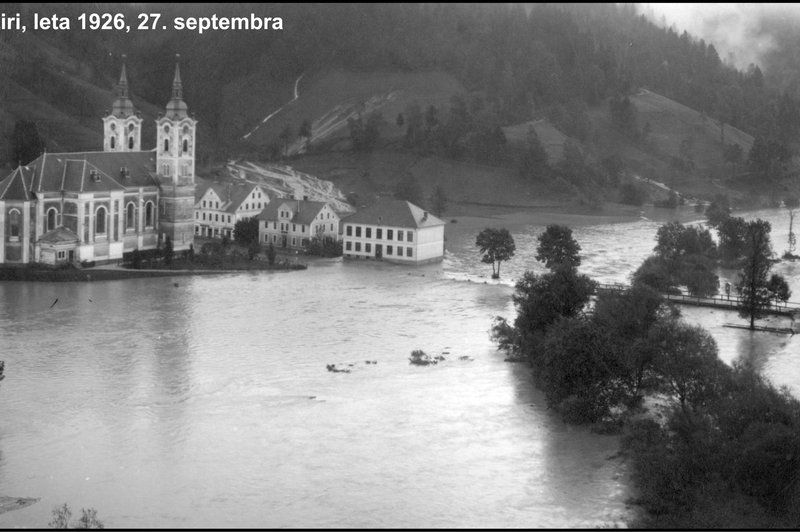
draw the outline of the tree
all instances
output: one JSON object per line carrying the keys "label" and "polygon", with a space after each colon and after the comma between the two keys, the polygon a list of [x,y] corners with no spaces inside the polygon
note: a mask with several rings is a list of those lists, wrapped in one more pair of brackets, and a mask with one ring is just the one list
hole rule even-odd
{"label": "tree", "polygon": [[581,247],[572,236],[572,230],[567,226],[553,224],[547,226],[545,232],[539,235],[536,259],[544,263],[547,268],[554,270],[560,266],[564,266],[575,269],[580,265],[581,259],[579,254]]}
{"label": "tree", "polygon": [[513,238],[507,229],[503,228],[502,229],[486,228],[477,235],[476,243],[482,256],[482,262],[492,264],[493,273],[491,278],[496,279],[500,277],[500,263],[511,259],[515,253],[515,244]]}
{"label": "tree", "polygon": [[771,298],[767,285],[768,283],[767,276],[771,267],[771,258],[772,252],[769,234],[772,226],[764,220],[759,219],[746,223],[745,238],[745,257],[737,288],[740,295],[740,310],[739,315],[743,318],[749,318],[751,330],[755,328],[755,320],[763,317],[765,308],[769,306]]}
{"label": "tree", "polygon": [[238,220],[235,222],[233,234],[235,241],[240,244],[247,246],[254,242],[258,245],[259,237],[259,222],[256,216]]}
{"label": "tree", "polygon": [[705,212],[709,226],[717,228],[728,218],[730,217],[731,210],[728,197],[724,195],[716,195],[707,207]]}
{"label": "tree", "polygon": [[45,145],[39,134],[38,129],[35,122],[23,120],[18,120],[15,124],[12,136],[13,153],[11,155],[13,164],[27,164],[32,161],[44,151]]}
{"label": "tree", "polygon": [[718,382],[715,376],[722,372],[717,367],[723,363],[719,360],[716,342],[710,334],[701,327],[687,324],[674,318],[656,323],[648,337],[649,349],[653,350],[654,369],[657,374],[663,390],[670,396],[677,400],[684,415],[688,417],[690,413],[690,408],[699,406],[714,393]]}
{"label": "tree", "polygon": [[70,519],[72,515],[71,509],[66,503],[59,507],[55,507],[52,512],[53,518],[48,524],[49,527],[55,529],[67,529],[71,526],[75,529],[105,529],[104,524],[97,519],[97,511],[93,508],[85,509],[81,509],[82,515],[78,521],[70,523]]}
{"label": "tree", "polygon": [[786,303],[791,296],[791,291],[785,278],[778,274],[772,274],[767,284],[767,289],[770,294],[771,298],[775,300],[777,305],[781,302]]}
{"label": "tree", "polygon": [[406,173],[400,181],[396,185],[394,193],[394,197],[397,199],[408,201],[416,205],[421,205],[423,195],[421,187],[414,175],[410,173]]}
{"label": "tree", "polygon": [[448,200],[446,196],[443,188],[441,185],[437,185],[431,198],[431,204],[433,213],[437,216],[441,216],[444,214]]}
{"label": "tree", "polygon": [[788,210],[790,219],[788,239],[788,254],[794,254],[796,243],[796,237],[793,231],[793,223],[795,211],[800,205],[800,198],[793,196],[784,198],[784,207]]}

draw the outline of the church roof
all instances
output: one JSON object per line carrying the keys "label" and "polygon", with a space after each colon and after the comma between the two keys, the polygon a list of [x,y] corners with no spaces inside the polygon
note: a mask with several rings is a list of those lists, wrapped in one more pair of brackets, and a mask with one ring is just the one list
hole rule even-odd
{"label": "church roof", "polygon": [[39,240],[40,242],[53,244],[78,242],[79,238],[77,234],[70,230],[64,227],[58,227],[44,234]]}
{"label": "church roof", "polygon": [[343,219],[342,223],[389,226],[393,227],[416,228],[445,225],[444,221],[434,216],[408,201],[390,199],[379,200],[374,204]]}
{"label": "church roof", "polygon": [[257,217],[259,220],[270,221],[275,221],[279,220],[278,213],[280,207],[285,205],[289,207],[293,215],[291,222],[310,225],[318,214],[327,204],[326,202],[312,201],[286,200],[276,199],[265,207]]}
{"label": "church roof", "polygon": [[0,200],[14,200],[27,201],[31,199],[31,192],[34,172],[30,166],[24,166],[20,165],[8,176],[4,179],[0,181]]}
{"label": "church roof", "polygon": [[154,150],[145,152],[88,152],[66,153],[44,153],[25,167],[32,170],[33,178],[32,191],[37,193],[66,191],[71,192],[97,192],[157,186],[155,170],[156,156]]}

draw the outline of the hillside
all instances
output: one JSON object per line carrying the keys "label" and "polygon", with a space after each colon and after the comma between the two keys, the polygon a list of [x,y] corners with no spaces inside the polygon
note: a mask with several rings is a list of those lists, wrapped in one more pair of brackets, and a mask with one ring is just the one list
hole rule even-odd
{"label": "hillside", "polygon": [[327,70],[317,73],[303,74],[296,79],[291,92],[278,84],[271,86],[260,76],[254,76],[226,87],[226,105],[223,109],[226,130],[257,149],[263,149],[276,141],[287,126],[292,132],[292,140],[284,152],[289,155],[305,152],[306,140],[297,137],[301,124],[307,119],[311,125],[311,144],[325,143],[349,136],[348,119],[375,112],[382,113],[385,123],[382,133],[389,138],[403,135],[404,129],[396,125],[396,117],[414,102],[424,108],[430,106],[443,107],[448,106],[451,96],[465,92],[463,86],[450,75],[443,72],[355,72],[340,70]]}

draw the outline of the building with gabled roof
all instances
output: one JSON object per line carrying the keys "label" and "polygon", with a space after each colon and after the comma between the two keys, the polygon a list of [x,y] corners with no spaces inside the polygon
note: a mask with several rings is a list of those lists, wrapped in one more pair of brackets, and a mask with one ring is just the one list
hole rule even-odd
{"label": "building with gabled roof", "polygon": [[196,121],[188,116],[182,94],[179,66],[176,66],[171,99],[164,115],[157,120],[157,146],[153,150],[141,151],[141,119],[128,95],[127,76],[124,63],[111,112],[103,120],[103,152],[45,153],[18,168],[0,182],[0,263],[14,264],[111,261],[121,259],[124,252],[159,248],[170,239],[174,250],[188,250],[193,242],[194,173]]}
{"label": "building with gabled roof", "polygon": [[234,228],[237,221],[257,216],[270,202],[268,195],[259,185],[247,183],[224,183],[205,181],[200,181],[195,192],[195,219],[194,224],[196,236],[210,237],[223,237],[234,238]]}
{"label": "building with gabled roof", "polygon": [[282,199],[275,199],[258,215],[259,225],[259,242],[266,245],[271,243],[276,247],[284,248],[301,249],[313,238],[328,238],[339,239],[339,227],[340,217],[328,202],[317,201]]}
{"label": "building with gabled roof", "polygon": [[345,258],[370,258],[401,263],[421,263],[439,261],[443,259],[444,251],[444,232],[445,222],[408,201],[391,199],[379,201],[369,207],[347,217],[342,220],[343,232],[343,252]]}

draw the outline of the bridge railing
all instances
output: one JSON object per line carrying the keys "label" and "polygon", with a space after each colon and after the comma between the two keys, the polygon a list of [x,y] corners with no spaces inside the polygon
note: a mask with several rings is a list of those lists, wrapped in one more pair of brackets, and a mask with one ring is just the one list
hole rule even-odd
{"label": "bridge railing", "polygon": [[[738,309],[741,305],[741,300],[738,295],[727,296],[723,297],[700,297],[683,294],[661,294],[668,300],[690,304]],[[800,312],[800,302],[793,302],[777,303],[770,301],[769,308],[777,311],[788,312]],[[597,285],[597,291],[606,291],[621,292],[629,290],[631,286],[619,283],[607,284],[601,283]]]}

